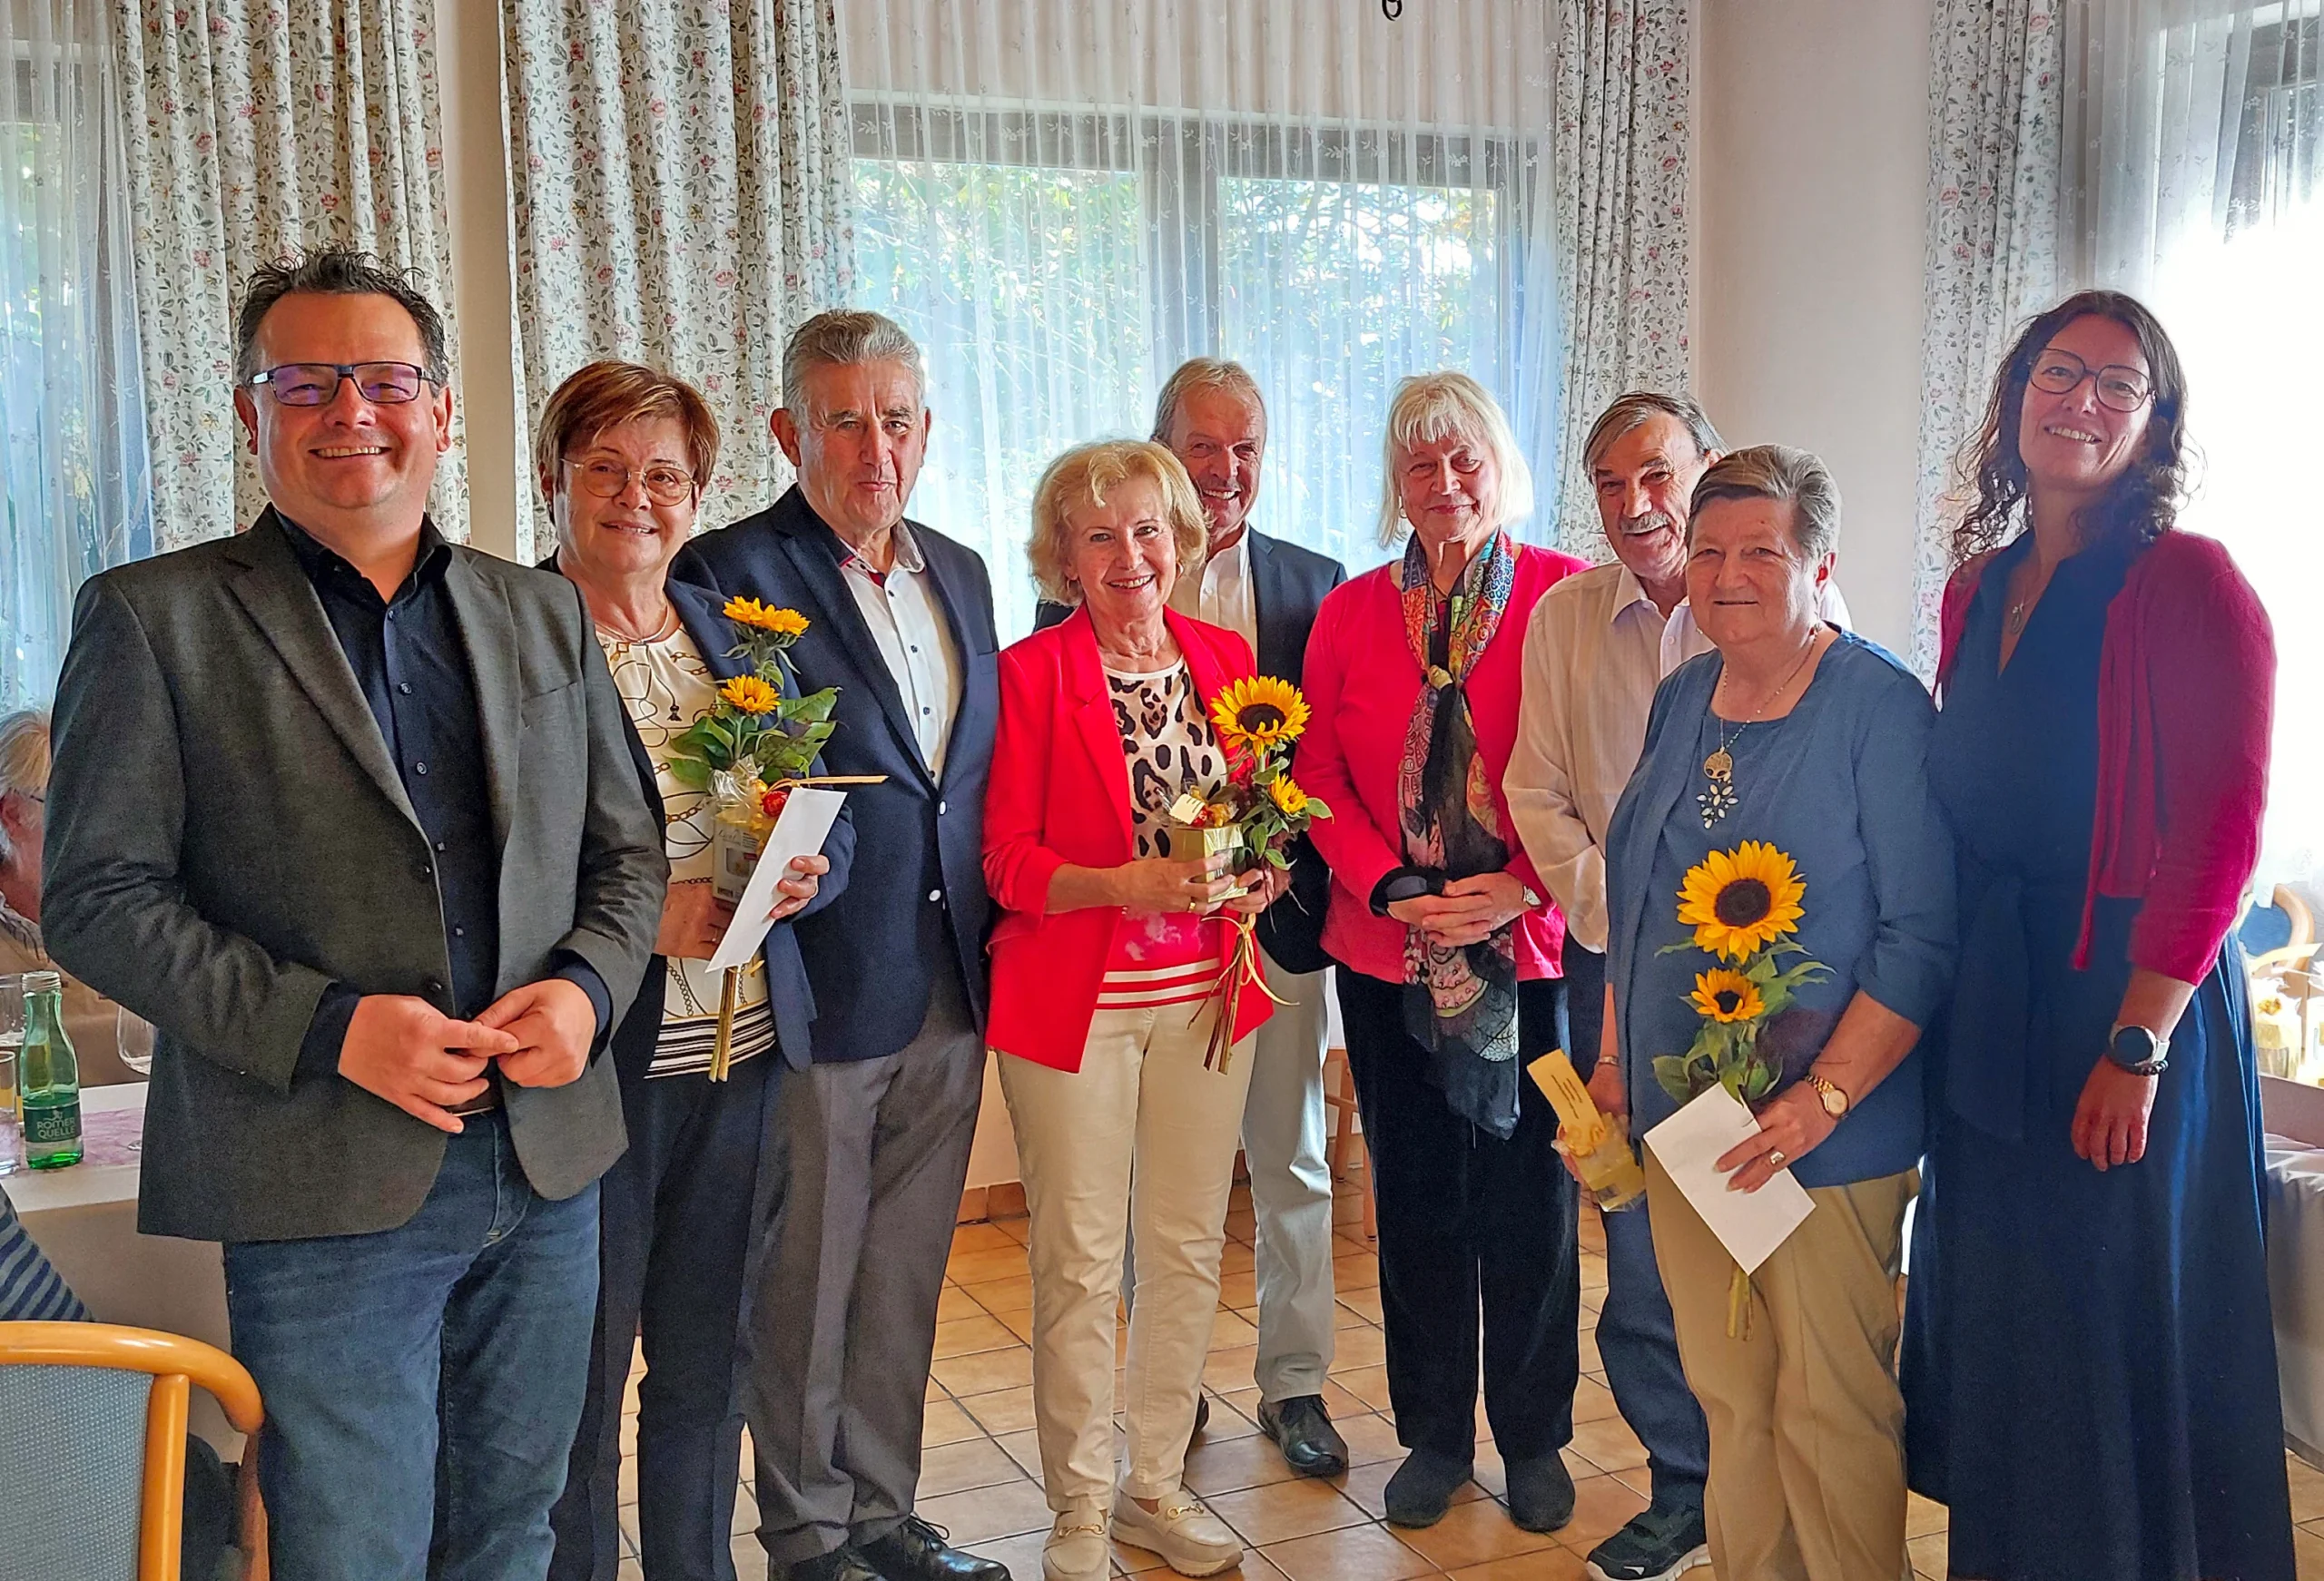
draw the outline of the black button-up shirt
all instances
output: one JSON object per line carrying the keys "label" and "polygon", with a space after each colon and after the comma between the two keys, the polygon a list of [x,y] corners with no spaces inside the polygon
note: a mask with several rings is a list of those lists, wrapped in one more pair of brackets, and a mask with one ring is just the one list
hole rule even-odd
{"label": "black button-up shirt", "polygon": [[[448,997],[458,1016],[472,1017],[495,1001],[497,977],[499,854],[491,819],[487,774],[472,670],[445,577],[453,552],[431,524],[423,524],[415,568],[389,600],[355,566],[277,513],[369,705],[428,845],[414,876],[432,882],[438,896],[450,975]],[[320,1006],[301,1050],[300,1069],[334,1071],[358,991],[336,983]],[[586,989],[596,1011],[601,1034],[609,1016],[609,994],[595,969],[569,954],[560,957],[558,973]],[[431,997],[444,995],[448,986],[430,982]]]}

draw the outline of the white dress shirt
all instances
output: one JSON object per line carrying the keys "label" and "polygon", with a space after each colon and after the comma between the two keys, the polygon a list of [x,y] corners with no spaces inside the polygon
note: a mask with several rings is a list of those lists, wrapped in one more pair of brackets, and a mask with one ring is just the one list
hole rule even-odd
{"label": "white dress shirt", "polygon": [[[1653,697],[1661,680],[1682,663],[1711,648],[1683,600],[1666,621],[1632,573],[1616,562],[1561,580],[1539,600],[1529,623],[1523,655],[1522,703],[1503,789],[1522,845],[1564,913],[1571,937],[1585,948],[1603,952],[1608,932],[1603,844],[1617,804],[1640,756]],[[1849,613],[1836,586],[1827,582],[1819,607],[1821,618],[1846,628]]]}
{"label": "white dress shirt", "polygon": [[893,678],[913,728],[921,757],[933,776],[941,776],[950,732],[958,712],[963,688],[963,670],[930,572],[908,525],[900,520],[891,530],[892,568],[882,577],[853,553],[842,562],[842,574]]}
{"label": "white dress shirt", "polygon": [[1234,631],[1256,651],[1257,612],[1250,566],[1250,531],[1246,525],[1229,547],[1206,557],[1198,576],[1180,576],[1173,587],[1168,605],[1179,614]]}

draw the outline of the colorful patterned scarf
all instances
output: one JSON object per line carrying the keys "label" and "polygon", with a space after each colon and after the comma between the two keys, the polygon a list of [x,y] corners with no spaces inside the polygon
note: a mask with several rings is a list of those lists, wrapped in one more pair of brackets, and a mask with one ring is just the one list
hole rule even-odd
{"label": "colorful patterned scarf", "polygon": [[[1450,599],[1435,591],[1417,534],[1408,545],[1398,576],[1407,643],[1426,680],[1408,726],[1397,781],[1403,853],[1408,864],[1454,879],[1503,869],[1511,858],[1465,696],[1465,679],[1499,629],[1513,583],[1516,555],[1507,534],[1498,533],[1467,567]],[[1455,1113],[1503,1140],[1514,1132],[1519,1114],[1516,969],[1512,924],[1505,924],[1479,944],[1459,947],[1434,945],[1409,928],[1405,948],[1405,1024],[1408,1034],[1433,1054],[1431,1075]]]}

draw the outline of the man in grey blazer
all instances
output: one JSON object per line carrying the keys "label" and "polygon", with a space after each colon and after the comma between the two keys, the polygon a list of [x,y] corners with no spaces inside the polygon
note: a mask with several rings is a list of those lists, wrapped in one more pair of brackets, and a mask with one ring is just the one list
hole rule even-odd
{"label": "man in grey blazer", "polygon": [[223,1242],[233,1349],[260,1383],[269,1419],[259,1457],[276,1575],[309,1581],[540,1577],[585,1385],[596,1278],[596,1180],[625,1145],[606,1029],[634,996],[655,936],[667,866],[622,736],[622,714],[577,592],[565,580],[446,543],[425,516],[425,498],[450,429],[441,319],[403,277],[362,254],[334,250],[259,270],[240,317],[235,403],[272,503],[244,533],[102,574],[83,587],[56,703],[43,906],[49,948],[69,970],[157,1025],[139,1216],[143,1232]]}

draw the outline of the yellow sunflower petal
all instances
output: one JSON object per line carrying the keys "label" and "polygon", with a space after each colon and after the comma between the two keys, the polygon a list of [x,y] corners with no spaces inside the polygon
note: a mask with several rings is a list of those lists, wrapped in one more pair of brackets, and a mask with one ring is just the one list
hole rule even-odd
{"label": "yellow sunflower petal", "polygon": [[1805,885],[1792,859],[1772,844],[1745,840],[1731,852],[1714,850],[1685,875],[1679,897],[1679,921],[1694,928],[1696,947],[1715,955],[1738,960],[1793,933],[1801,918]]}
{"label": "yellow sunflower petal", "polygon": [[775,688],[756,676],[743,675],[729,679],[720,686],[719,694],[726,702],[742,712],[757,715],[772,712],[779,701],[779,693]]}
{"label": "yellow sunflower petal", "polygon": [[1723,1024],[1751,1021],[1760,1015],[1765,1007],[1758,987],[1744,975],[1722,967],[1697,976],[1689,1001],[1696,1011],[1706,1018]]}
{"label": "yellow sunflower petal", "polygon": [[1231,682],[1216,696],[1211,708],[1211,719],[1223,744],[1231,749],[1265,749],[1295,741],[1303,733],[1311,711],[1298,689],[1278,678],[1260,675]]}
{"label": "yellow sunflower petal", "polygon": [[1268,788],[1272,799],[1279,810],[1287,816],[1295,817],[1305,810],[1308,802],[1308,797],[1287,774],[1273,781]]}

